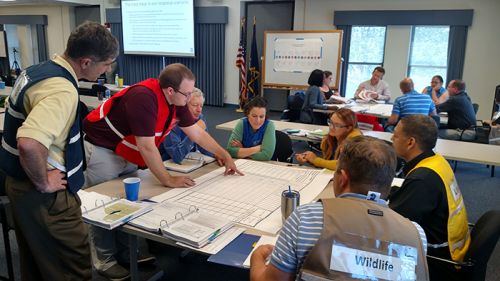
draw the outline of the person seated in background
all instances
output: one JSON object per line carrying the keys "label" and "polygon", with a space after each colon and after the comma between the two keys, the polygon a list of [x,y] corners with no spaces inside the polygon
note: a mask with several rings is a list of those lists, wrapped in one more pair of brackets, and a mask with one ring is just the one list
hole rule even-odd
{"label": "person seated in background", "polygon": [[227,145],[227,150],[233,158],[249,158],[255,160],[266,161],[271,160],[275,150],[276,142],[275,128],[274,123],[267,118],[267,103],[264,98],[257,96],[251,100],[245,105],[244,110],[245,117],[239,120],[232,132]]}
{"label": "person seated in background", "polygon": [[[159,150],[163,160],[171,159],[176,163],[180,164],[187,154],[191,152],[198,151],[205,155],[213,157],[214,155],[203,148],[194,142],[182,131],[180,127],[176,126],[167,136],[159,148]],[[206,121],[202,112],[204,101],[204,96],[200,89],[196,88],[195,87],[187,103],[188,109],[196,120],[196,124],[206,131],[208,132]]]}
{"label": "person seated in background", "polygon": [[[434,256],[461,262],[468,249],[470,241],[468,230],[468,223],[467,214],[461,192],[453,172],[447,160],[440,155],[433,152],[437,140],[438,130],[437,125],[433,119],[428,116],[420,115],[411,115],[401,119],[397,126],[392,137],[393,145],[398,156],[405,160],[406,164],[403,169],[404,181],[401,187],[390,194],[389,199],[389,207],[403,216],[421,225],[425,232],[428,240],[428,254]],[[455,280],[458,270],[453,266],[448,266],[444,263],[428,259],[431,280]]]}
{"label": "person seated in background", "polygon": [[314,69],[311,73],[308,80],[309,87],[306,92],[300,115],[300,122],[309,124],[313,124],[326,125],[327,120],[327,116],[325,113],[317,112],[312,111],[315,109],[328,109],[328,106],[324,104],[325,100],[321,92],[320,87],[322,87],[324,78],[324,72],[318,69]]}
{"label": "person seated in background", "polygon": [[[400,88],[404,96],[397,97],[395,101],[393,107],[392,113],[390,117],[387,122],[387,125],[391,126],[395,126],[401,118],[406,116],[415,114],[430,115],[436,115],[436,108],[431,98],[427,95],[419,93],[414,90],[414,86],[413,82],[411,78],[404,78],[400,83]],[[387,130],[392,131],[392,128]]]}
{"label": "person seated in background", "polygon": [[[367,273],[366,279],[377,280],[381,276],[375,276],[371,270],[357,271],[350,266],[341,266],[347,264],[355,264],[356,255],[377,255],[377,258],[390,261],[394,280],[428,280],[426,256],[426,237],[421,227],[388,208],[385,199],[389,192],[396,165],[396,155],[393,148],[382,140],[363,136],[358,136],[347,142],[340,153],[337,168],[334,175],[333,190],[336,198],[325,199],[298,207],[285,222],[274,248],[270,245],[262,245],[255,250],[251,257],[250,281],[295,280],[350,280],[357,274]],[[387,252],[396,249],[409,249],[413,255],[409,256],[412,266],[408,267],[394,261],[401,261],[406,264],[400,256]],[[265,262],[269,259],[269,265]]]}
{"label": "person seated in background", "polygon": [[438,75],[434,75],[436,76],[433,76],[431,81],[431,85],[424,88],[421,93],[429,95],[434,103],[435,105],[440,104],[446,101],[449,97],[448,93],[444,87],[443,86],[443,80],[442,76]]}
{"label": "person seated in background", "polygon": [[322,157],[317,156],[313,151],[307,151],[300,154],[296,154],[296,159],[300,164],[309,163],[318,168],[326,168],[331,170],[335,170],[342,145],[349,139],[353,138],[362,134],[358,127],[357,119],[355,113],[351,110],[346,108],[342,108],[331,114],[328,124],[329,128],[328,134],[323,137],[320,147],[322,152]]}
{"label": "person seated in background", "polygon": [[359,84],[354,96],[357,100],[361,98],[359,94],[364,90],[366,95],[370,96],[373,99],[387,102],[391,99],[391,94],[389,89],[389,85],[384,81],[382,79],[385,73],[385,69],[379,66],[374,69],[372,73],[371,79],[370,79]]}
{"label": "person seated in background", "polygon": [[334,95],[330,86],[332,79],[332,72],[327,70],[325,70],[324,73],[324,77],[322,86],[320,88],[322,94],[325,101],[329,99],[330,99],[331,96]]}
{"label": "person seated in background", "polygon": [[470,127],[476,125],[476,114],[470,98],[466,92],[466,85],[464,81],[456,79],[450,82],[447,89],[450,97],[447,101],[436,106],[438,112],[448,112],[448,122],[446,127],[439,130],[439,137],[444,139],[459,140],[471,140],[475,139],[475,130]]}

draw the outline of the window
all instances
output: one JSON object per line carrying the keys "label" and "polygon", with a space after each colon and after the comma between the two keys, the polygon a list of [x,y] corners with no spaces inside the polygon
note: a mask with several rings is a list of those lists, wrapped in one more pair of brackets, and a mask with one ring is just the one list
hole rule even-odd
{"label": "window", "polygon": [[386,27],[374,26],[353,26],[351,32],[351,39],[349,53],[345,98],[352,98],[359,84],[364,81],[369,79],[374,68],[383,64],[386,31]]}
{"label": "window", "polygon": [[[434,75],[440,75],[443,77],[444,83],[446,83],[448,48],[449,26],[414,26],[412,29],[412,35],[410,51],[410,58],[408,68],[408,76],[413,79],[415,86],[415,90],[420,92],[424,87],[429,86],[431,80]],[[442,86],[446,88],[446,84]]]}

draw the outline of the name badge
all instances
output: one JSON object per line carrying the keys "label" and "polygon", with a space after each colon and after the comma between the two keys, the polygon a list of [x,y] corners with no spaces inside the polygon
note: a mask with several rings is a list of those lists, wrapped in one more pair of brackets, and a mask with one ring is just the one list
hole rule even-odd
{"label": "name badge", "polygon": [[394,244],[400,249],[391,249],[394,254],[393,256],[370,252],[348,247],[334,243],[332,246],[330,265],[331,270],[352,274],[353,277],[371,279],[396,280],[416,280],[417,249],[409,246]]}

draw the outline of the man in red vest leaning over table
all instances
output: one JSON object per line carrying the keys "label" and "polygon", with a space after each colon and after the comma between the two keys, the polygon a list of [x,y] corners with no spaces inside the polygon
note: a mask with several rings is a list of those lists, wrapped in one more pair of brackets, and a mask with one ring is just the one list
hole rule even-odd
{"label": "man in red vest leaning over table", "polygon": [[[134,171],[139,167],[148,167],[162,185],[170,187],[190,187],[196,183],[188,176],[173,176],[168,173],[163,164],[158,148],[168,134],[175,126],[179,126],[190,139],[215,155],[220,164],[225,164],[225,175],[240,173],[229,153],[223,148],[203,129],[197,125],[195,119],[186,105],[194,88],[195,78],[191,70],[182,64],[177,63],[169,65],[161,71],[158,79],[152,78],[142,81],[119,92],[90,113],[83,122],[83,129],[85,133],[85,151],[87,163],[87,169],[85,173],[85,186],[89,187],[118,177]],[[93,259],[94,265],[101,274],[111,268],[116,262],[113,257],[114,253],[111,246],[113,239],[100,239],[96,234],[106,230],[94,229],[90,231],[98,257]]]}

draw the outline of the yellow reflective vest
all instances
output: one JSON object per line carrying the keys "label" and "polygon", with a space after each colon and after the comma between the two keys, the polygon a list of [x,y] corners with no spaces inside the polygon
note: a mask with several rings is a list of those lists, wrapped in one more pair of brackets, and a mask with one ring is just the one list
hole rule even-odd
{"label": "yellow reflective vest", "polygon": [[410,174],[416,169],[423,167],[428,168],[437,173],[443,182],[446,190],[449,214],[448,215],[447,231],[449,240],[441,244],[435,245],[430,244],[427,246],[435,248],[448,247],[453,261],[462,261],[469,247],[470,240],[467,215],[462,196],[459,187],[452,170],[447,161],[440,155],[436,154],[436,155],[426,158],[418,163],[408,174]]}

